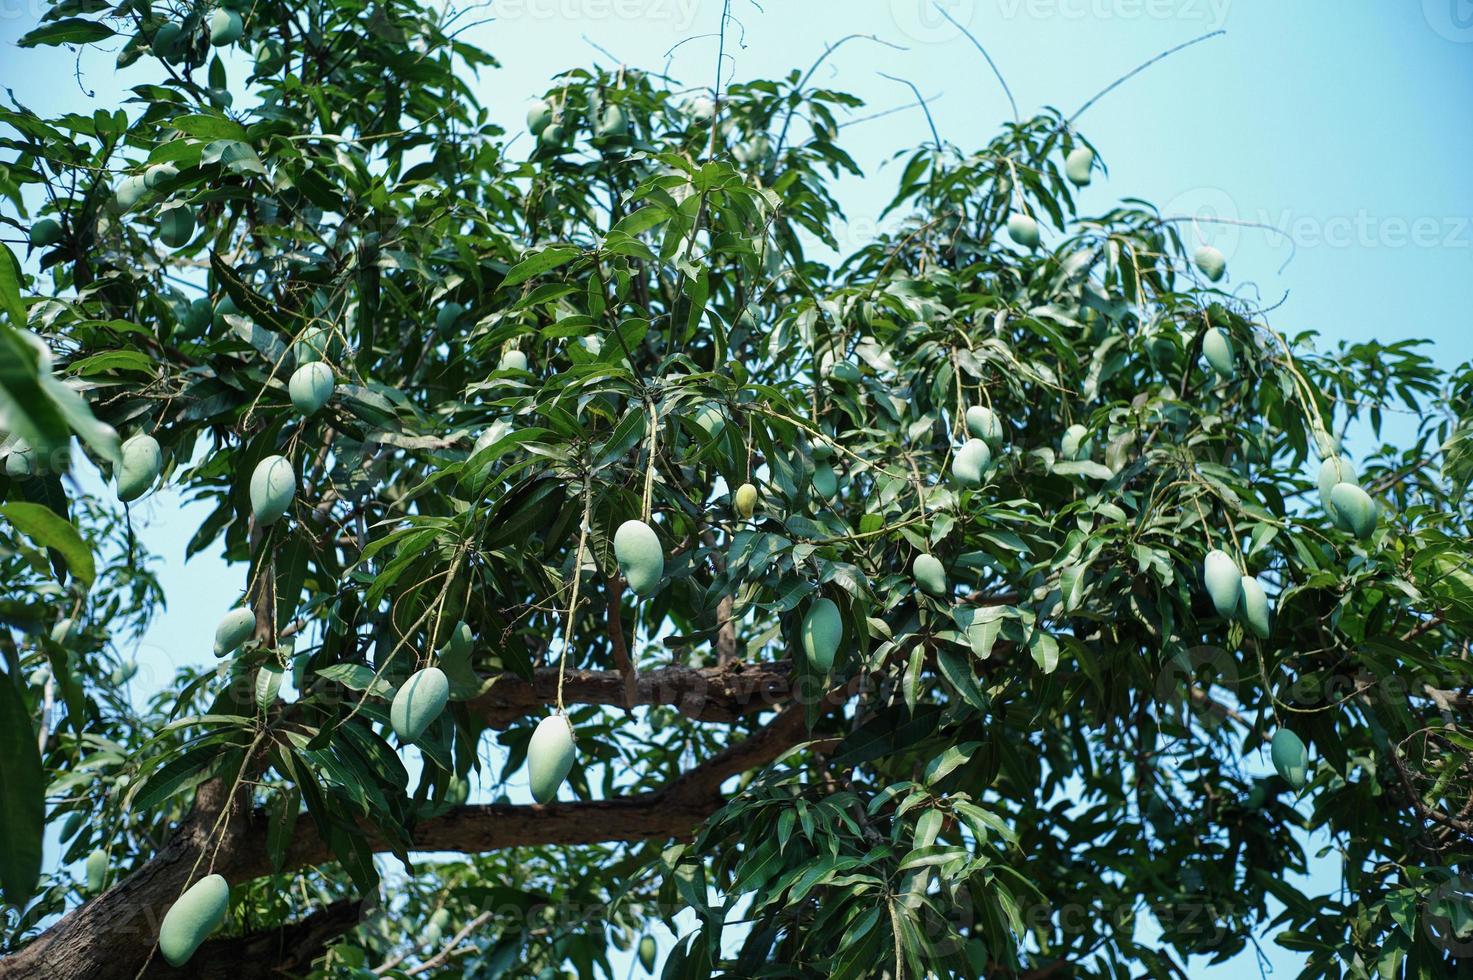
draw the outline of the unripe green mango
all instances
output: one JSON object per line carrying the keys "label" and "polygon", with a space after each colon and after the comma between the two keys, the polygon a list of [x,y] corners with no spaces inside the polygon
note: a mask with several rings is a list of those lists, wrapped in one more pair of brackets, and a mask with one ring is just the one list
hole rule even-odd
{"label": "unripe green mango", "polygon": [[822,497],[826,499],[834,496],[838,488],[837,476],[832,466],[821,461],[815,467],[812,482],[813,489]]}
{"label": "unripe green mango", "polygon": [[242,36],[243,30],[243,21],[239,12],[221,7],[215,10],[211,15],[209,22],[210,44],[219,47],[232,44]]}
{"label": "unripe green mango", "polygon": [[298,411],[305,417],[310,417],[320,410],[331,398],[336,388],[332,370],[325,362],[315,361],[303,365],[295,370],[289,381],[288,388],[291,401]]}
{"label": "unripe green mango", "polygon": [[1270,607],[1265,591],[1257,578],[1244,575],[1241,579],[1241,613],[1243,621],[1256,636],[1265,639],[1271,634],[1271,614]]}
{"label": "unripe green mango", "polygon": [[35,455],[33,450],[22,441],[18,439],[12,442],[5,459],[5,472],[8,477],[15,478],[23,478],[32,475],[35,468]]}
{"label": "unripe green mango", "polygon": [[627,118],[622,108],[618,105],[610,105],[604,111],[595,126],[594,134],[597,138],[607,140],[618,140],[627,134],[628,127]]}
{"label": "unripe green mango", "polygon": [[188,961],[203,941],[216,931],[223,922],[229,903],[229,885],[220,874],[210,874],[201,879],[185,891],[166,913],[159,931],[158,943],[161,954],[170,965],[178,968]]}
{"label": "unripe green mango", "polygon": [[442,906],[434,911],[428,921],[422,937],[425,945],[432,947],[437,944],[443,936],[444,929],[450,922],[450,911]]}
{"label": "unripe green mango", "polygon": [[457,302],[448,302],[441,306],[436,315],[436,327],[441,333],[450,332],[465,314],[465,309],[463,305]]}
{"label": "unripe green mango", "polygon": [[1271,741],[1271,759],[1278,774],[1296,791],[1302,789],[1308,780],[1308,760],[1306,746],[1296,734],[1287,728],[1280,728],[1275,733]]}
{"label": "unripe green mango", "polygon": [[115,686],[121,686],[129,682],[138,673],[138,664],[136,660],[128,660],[120,664],[109,676],[109,682]]}
{"label": "unripe green mango", "polygon": [[652,936],[646,935],[640,939],[638,946],[638,958],[644,970],[653,975],[657,957],[657,944]]}
{"label": "unripe green mango", "polygon": [[621,524],[614,536],[614,550],[621,572],[632,591],[641,596],[649,596],[658,590],[664,568],[664,556],[658,536],[650,526],[641,520],[631,519]]}
{"label": "unripe green mango", "polygon": [[842,618],[838,606],[830,599],[822,597],[814,602],[803,619],[800,632],[801,642],[807,661],[816,673],[825,674],[832,668],[837,650],[843,636]]}
{"label": "unripe green mango", "polygon": [[1324,458],[1318,473],[1317,482],[1322,504],[1331,520],[1337,526],[1345,530],[1349,530],[1336,510],[1331,497],[1332,491],[1337,484],[1342,483],[1359,486],[1358,475],[1351,463],[1340,455],[1331,455]]}
{"label": "unripe green mango", "polygon": [[967,487],[980,487],[984,480],[984,474],[991,462],[991,453],[985,441],[977,438],[967,440],[957,452],[952,462],[952,474],[957,483]]}
{"label": "unripe green mango", "polygon": [[831,365],[828,372],[829,377],[837,381],[847,384],[856,384],[862,379],[862,372],[858,366],[847,360],[840,360]]}
{"label": "unripe green mango", "polygon": [[1226,262],[1225,258],[1220,251],[1209,245],[1203,245],[1195,251],[1194,261],[1198,269],[1211,281],[1215,283],[1221,280],[1225,272]]}
{"label": "unripe green mango", "polygon": [[133,208],[143,196],[147,189],[143,176],[130,175],[121,179],[115,187],[114,192],[115,201],[119,210],[125,212]]}
{"label": "unripe green mango", "polygon": [[519,350],[509,350],[503,353],[498,366],[498,371],[528,371],[528,360],[526,354]]}
{"label": "unripe green mango", "polygon": [[250,608],[240,607],[227,612],[217,626],[214,642],[214,653],[216,657],[223,657],[235,651],[253,635],[256,625],[255,613]]}
{"label": "unripe green mango", "polygon": [[157,164],[147,168],[143,176],[145,187],[151,190],[170,179],[178,176],[180,172],[176,166],[169,164]]}
{"label": "unripe green mango", "polygon": [[527,113],[527,122],[529,130],[535,135],[540,136],[543,132],[552,123],[553,117],[552,107],[548,102],[539,99],[533,102]]}
{"label": "unripe green mango", "polygon": [[1065,171],[1067,179],[1077,186],[1088,186],[1091,182],[1091,173],[1095,158],[1093,151],[1087,147],[1082,146],[1075,149],[1068,154],[1065,164]]}
{"label": "unripe green mango", "polygon": [[1375,532],[1378,516],[1378,509],[1373,499],[1360,487],[1346,483],[1341,483],[1333,487],[1331,493],[1331,501],[1337,515],[1337,522],[1361,540],[1368,538]]}
{"label": "unripe green mango", "polygon": [[748,519],[752,517],[759,502],[759,496],[756,487],[750,483],[745,483],[738,487],[733,496],[733,509],[741,519]]}
{"label": "unripe green mango", "polygon": [[431,666],[418,671],[410,676],[396,693],[391,704],[390,715],[391,725],[395,733],[401,740],[409,742],[417,740],[431,723],[443,712],[449,697],[449,681],[444,672],[437,667]]}
{"label": "unripe green mango", "polygon": [[285,514],[293,501],[296,489],[296,477],[290,462],[283,456],[273,455],[262,459],[255,468],[250,482],[249,493],[254,517],[258,525],[267,526],[273,524]]}
{"label": "unripe green mango", "polygon": [[29,240],[31,245],[37,248],[48,247],[59,242],[63,235],[63,230],[59,222],[49,217],[40,219],[31,226],[29,233]]}
{"label": "unripe green mango", "polygon": [[1229,618],[1236,613],[1242,598],[1242,576],[1236,563],[1228,554],[1219,549],[1213,549],[1206,555],[1203,568],[1204,585],[1219,615]]}
{"label": "unripe green mango", "polygon": [[534,799],[541,804],[552,803],[571,769],[574,761],[574,743],[571,723],[565,715],[555,714],[541,720],[534,731],[528,746],[527,759],[530,786]]}
{"label": "unripe green mango", "polygon": [[116,471],[118,499],[125,502],[135,500],[150,489],[161,472],[163,461],[161,447],[151,435],[138,434],[125,441],[121,447],[121,461]]}
{"label": "unripe green mango", "polygon": [[1007,220],[1006,226],[1010,238],[1019,245],[1031,249],[1036,248],[1040,243],[1040,233],[1038,224],[1032,217],[1022,213],[1013,213]]}
{"label": "unripe green mango", "polygon": [[150,42],[150,47],[155,56],[171,64],[178,61],[183,38],[181,25],[174,22],[165,22],[158,27]]}
{"label": "unripe green mango", "polygon": [[312,327],[303,331],[293,344],[293,356],[298,366],[327,359],[331,352],[333,338],[331,330],[325,327]]}
{"label": "unripe green mango", "polygon": [[965,413],[965,421],[967,429],[971,435],[986,442],[991,449],[997,449],[1002,443],[1004,434],[1000,418],[990,407],[979,405],[968,407]]}
{"label": "unripe green mango", "polygon": [[1091,452],[1087,440],[1088,432],[1087,428],[1081,424],[1073,424],[1067,428],[1061,440],[1061,457],[1068,461],[1076,461],[1087,458]]}
{"label": "unripe green mango", "polygon": [[912,567],[913,578],[923,590],[935,596],[944,596],[949,592],[945,570],[941,562],[932,555],[922,553],[914,559]]}
{"label": "unripe green mango", "polygon": [[823,462],[831,459],[834,454],[834,447],[827,441],[821,437],[816,439],[812,443],[810,453],[813,459],[818,462]]}
{"label": "unripe green mango", "polygon": [[106,852],[99,848],[92,851],[85,860],[85,873],[88,891],[94,894],[102,891],[105,882],[108,865]]}
{"label": "unripe green mango", "polygon": [[1232,345],[1223,331],[1215,326],[1206,330],[1203,336],[1202,350],[1205,358],[1214,371],[1224,380],[1231,380],[1235,374],[1235,366]]}
{"label": "unripe green mango", "polygon": [[178,248],[188,244],[195,234],[195,217],[191,208],[186,205],[176,205],[162,211],[159,217],[159,232],[161,240],[167,245],[173,248]]}

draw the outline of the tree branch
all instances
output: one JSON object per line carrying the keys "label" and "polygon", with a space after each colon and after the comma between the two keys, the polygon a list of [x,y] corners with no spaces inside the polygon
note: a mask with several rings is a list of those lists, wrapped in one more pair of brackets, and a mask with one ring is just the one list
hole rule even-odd
{"label": "tree branch", "polygon": [[[668,667],[628,676],[621,671],[569,671],[565,676],[563,696],[566,703],[607,705],[628,708],[637,705],[672,705],[692,720],[729,723],[749,714],[776,707],[791,696],[792,665],[786,661],[758,664],[735,662],[708,668]],[[554,668],[537,669],[531,682],[507,673],[497,678],[490,689],[470,702],[470,710],[494,727],[503,727],[555,701],[558,671]]]}

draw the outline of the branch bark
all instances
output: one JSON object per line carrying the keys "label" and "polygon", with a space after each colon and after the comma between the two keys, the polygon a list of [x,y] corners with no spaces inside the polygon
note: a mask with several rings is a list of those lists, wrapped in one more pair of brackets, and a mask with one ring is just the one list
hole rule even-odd
{"label": "branch bark", "polygon": [[[0,978],[45,977],[49,980],[131,980],[149,959],[163,914],[190,883],[210,869],[237,883],[275,872],[267,852],[265,814],[229,813],[218,839],[211,832],[226,800],[224,786],[206,783],[198,795],[195,810],[156,857],[103,894],[68,914],[25,948],[0,962]],[[802,697],[778,712],[771,722],[655,791],[616,799],[538,805],[469,805],[421,822],[412,829],[413,850],[477,853],[510,847],[688,838],[724,801],[721,787],[729,778],[772,762],[807,739],[810,705]],[[252,969],[272,970],[313,943],[324,945],[351,926],[345,909],[331,906],[297,924],[265,934],[214,941],[205,945],[181,974],[156,959],[145,976],[257,977],[243,966],[248,950]],[[674,667],[640,676],[640,691],[650,703],[679,703],[674,692],[689,695],[699,689],[703,695],[692,709],[700,716],[758,710],[763,692],[772,692],[781,666],[782,697],[792,696],[786,665],[736,670],[734,666],[701,671]],[[283,872],[332,860],[312,821],[301,820],[283,863]],[[621,704],[623,680],[617,672],[577,672],[567,682],[593,703]],[[815,710],[820,714],[846,702],[860,689],[861,679],[822,693]],[[498,685],[499,701],[486,706],[505,710],[519,696]],[[386,841],[370,837],[367,842],[378,852],[390,849]],[[214,972],[216,962],[237,965],[231,972]],[[208,852],[212,860],[195,865],[202,852]],[[524,687],[535,695],[537,683]]]}
{"label": "branch bark", "polygon": [[[636,705],[672,705],[692,720],[727,723],[756,712],[774,708],[791,697],[792,665],[786,662],[755,664],[733,662],[709,668],[668,667],[632,675],[617,671],[569,671],[565,677],[563,694],[565,703],[596,704],[627,708]],[[470,710],[494,727],[503,727],[555,701],[557,682],[557,668],[538,668],[531,683],[509,674],[498,678],[489,691],[470,701]]]}

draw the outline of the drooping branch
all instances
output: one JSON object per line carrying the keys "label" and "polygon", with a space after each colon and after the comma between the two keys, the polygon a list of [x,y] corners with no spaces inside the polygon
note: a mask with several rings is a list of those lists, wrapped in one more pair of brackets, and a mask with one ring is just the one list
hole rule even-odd
{"label": "drooping branch", "polygon": [[[709,668],[666,667],[632,676],[619,671],[568,671],[564,683],[564,702],[629,707],[636,705],[671,705],[692,720],[727,723],[759,711],[774,708],[791,697],[792,669],[788,662],[753,664],[733,662]],[[471,711],[494,727],[503,727],[555,701],[557,669],[537,669],[531,682],[508,674],[497,679],[490,690],[470,702]]]}

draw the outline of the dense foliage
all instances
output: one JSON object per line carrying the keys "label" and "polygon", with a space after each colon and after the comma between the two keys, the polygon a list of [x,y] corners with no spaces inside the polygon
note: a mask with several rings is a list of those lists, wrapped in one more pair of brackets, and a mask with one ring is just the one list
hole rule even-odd
{"label": "dense foliage", "polygon": [[[1071,119],[1049,110],[976,147],[934,143],[897,155],[896,230],[841,250],[835,179],[859,171],[840,139],[859,102],[802,74],[702,92],[632,68],[567,71],[514,135],[493,126],[467,80],[496,62],[458,38],[456,16],[413,0],[257,0],[240,8],[58,0],[23,44],[102,44],[155,71],[109,109],[45,119],[17,104],[0,110],[0,213],[15,253],[0,255],[0,420],[8,434],[0,489],[4,943],[17,972],[47,961],[51,976],[136,975],[152,950],[159,912],[211,868],[231,885],[228,920],[194,963],[229,954],[236,977],[270,966],[321,977],[603,975],[657,918],[677,928],[666,976],[1184,976],[1189,956],[1232,957],[1263,933],[1308,955],[1304,976],[1448,977],[1473,943],[1473,742],[1467,730],[1473,591],[1465,505],[1470,374],[1442,374],[1415,344],[1315,348],[1313,336],[1285,331],[1190,241],[1190,225],[1133,199],[1097,216],[1076,213],[1075,184],[1104,176]],[[210,507],[188,551],[222,553],[240,568],[241,594],[166,597],[246,612],[216,669],[189,670],[138,711],[127,693],[133,643],[165,600],[114,491],[144,500],[163,483]],[[565,703],[577,744],[559,804],[524,802],[532,730]],[[414,671],[434,665],[448,680],[449,707],[390,725],[390,701]],[[631,519],[652,526],[665,562],[648,585],[615,555],[614,532]],[[1342,861],[1344,887],[1319,895],[1303,888],[1311,838]],[[1308,747],[1302,790],[1291,755],[1268,741],[1287,729]],[[1242,599],[1237,572],[1261,584],[1273,613]],[[39,873],[43,826],[66,865]],[[294,495],[259,473],[284,456]],[[1397,413],[1401,445],[1380,444],[1386,414]],[[1202,571],[1211,550],[1226,552],[1225,580]]]}

